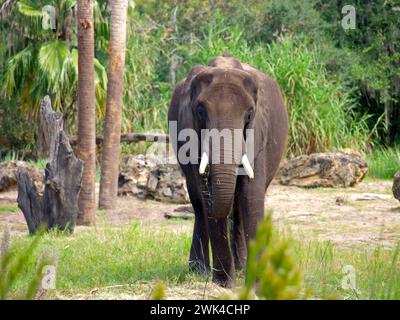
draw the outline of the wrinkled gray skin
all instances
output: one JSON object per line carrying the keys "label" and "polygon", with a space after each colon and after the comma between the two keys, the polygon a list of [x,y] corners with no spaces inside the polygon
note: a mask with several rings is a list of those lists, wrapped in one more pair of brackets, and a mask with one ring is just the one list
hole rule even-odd
{"label": "wrinkled gray skin", "polygon": [[[278,168],[285,147],[288,128],[288,118],[282,95],[276,82],[258,70],[231,57],[219,56],[210,61],[208,66],[198,65],[192,68],[187,77],[176,85],[168,115],[169,121],[178,121],[178,131],[187,128],[195,129],[201,139],[200,129],[242,129],[244,137],[246,128],[254,128],[254,180],[245,175],[236,175],[238,164],[224,164],[224,155],[230,154],[233,159],[241,158],[242,154],[234,154],[234,150],[221,150],[221,164],[212,164],[212,153],[206,174],[199,175],[199,164],[180,164],[187,181],[187,187],[195,215],[194,229],[189,261],[190,269],[200,273],[210,272],[209,243],[211,243],[213,267],[213,281],[224,287],[235,287],[235,267],[238,271],[246,266],[248,242],[255,236],[257,226],[264,214],[264,199],[265,193]],[[178,142],[174,147],[176,154],[185,142]],[[228,225],[229,217],[233,222],[230,229]],[[200,145],[198,153],[200,159]]]}

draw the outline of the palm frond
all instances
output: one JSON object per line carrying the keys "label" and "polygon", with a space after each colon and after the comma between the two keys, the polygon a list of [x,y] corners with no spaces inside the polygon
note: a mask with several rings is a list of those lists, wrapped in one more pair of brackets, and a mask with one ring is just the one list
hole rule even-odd
{"label": "palm frond", "polygon": [[48,90],[53,92],[61,89],[62,79],[61,75],[62,73],[64,63],[68,56],[69,56],[70,52],[65,42],[57,40],[53,40],[42,45],[39,51],[38,60],[40,69],[48,79]]}
{"label": "palm frond", "polygon": [[4,78],[4,83],[3,88],[5,96],[12,96],[16,92],[22,87],[24,87],[24,81],[30,78],[32,74],[33,67],[34,63],[34,57],[35,55],[33,46],[30,45],[16,54],[8,61]]}

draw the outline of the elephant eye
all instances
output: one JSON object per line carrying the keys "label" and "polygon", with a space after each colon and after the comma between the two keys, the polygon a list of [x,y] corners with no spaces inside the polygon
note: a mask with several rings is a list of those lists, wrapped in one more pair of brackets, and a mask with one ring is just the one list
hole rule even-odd
{"label": "elephant eye", "polygon": [[254,116],[254,110],[252,109],[250,109],[247,113],[245,117],[245,121],[247,125],[253,118]]}
{"label": "elephant eye", "polygon": [[202,120],[204,120],[206,117],[206,111],[204,107],[200,103],[200,106],[199,104],[196,110],[197,116]]}

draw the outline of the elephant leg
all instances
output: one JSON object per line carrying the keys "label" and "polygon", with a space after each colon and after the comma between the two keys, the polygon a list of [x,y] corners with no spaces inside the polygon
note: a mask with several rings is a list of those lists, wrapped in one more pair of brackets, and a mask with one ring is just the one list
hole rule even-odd
{"label": "elephant leg", "polygon": [[207,223],[205,216],[201,213],[195,212],[195,220],[192,241],[189,259],[189,269],[194,272],[201,274],[207,274],[210,272],[209,249],[209,239]]}
{"label": "elephant leg", "polygon": [[243,218],[242,214],[241,209],[237,201],[236,200],[233,208],[231,234],[231,242],[233,257],[234,257],[235,267],[236,270],[242,270],[245,268],[247,259],[247,250],[245,237],[244,232],[244,227]]}
{"label": "elephant leg", "polygon": [[221,219],[209,219],[209,226],[211,245],[212,249],[213,263],[213,282],[217,283],[223,287],[235,287],[235,274],[233,258],[230,248],[229,242],[228,227],[228,218],[223,218]]}
{"label": "elephant leg", "polygon": [[255,176],[254,179],[250,180],[246,177],[242,177],[240,183],[239,189],[240,199],[240,209],[242,213],[244,232],[247,250],[248,249],[249,240],[256,238],[255,237],[258,225],[264,217],[265,189],[266,191],[266,178],[265,174],[261,173]]}
{"label": "elephant leg", "polygon": [[244,210],[243,220],[246,245],[247,249],[248,247],[249,241],[255,238],[258,225],[264,218],[264,196],[263,194],[258,197],[252,197],[248,200],[244,206],[248,210]]}
{"label": "elephant leg", "polygon": [[194,272],[201,274],[208,274],[210,271],[209,245],[208,223],[206,214],[204,211],[201,196],[197,191],[197,186],[192,185],[188,182],[187,187],[190,199],[191,200],[195,215],[195,219],[193,233],[192,242],[190,251],[189,262],[189,269]]}

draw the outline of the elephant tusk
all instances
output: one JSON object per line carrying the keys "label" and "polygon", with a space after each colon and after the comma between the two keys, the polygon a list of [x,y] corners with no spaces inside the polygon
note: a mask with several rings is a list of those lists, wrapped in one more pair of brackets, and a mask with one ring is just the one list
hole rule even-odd
{"label": "elephant tusk", "polygon": [[252,179],[254,178],[254,173],[253,168],[252,168],[248,158],[246,154],[244,154],[242,158],[242,164],[245,171],[251,180]]}
{"label": "elephant tusk", "polygon": [[199,174],[203,175],[208,164],[209,160],[208,156],[206,152],[203,152],[203,153],[200,164],[199,169]]}

